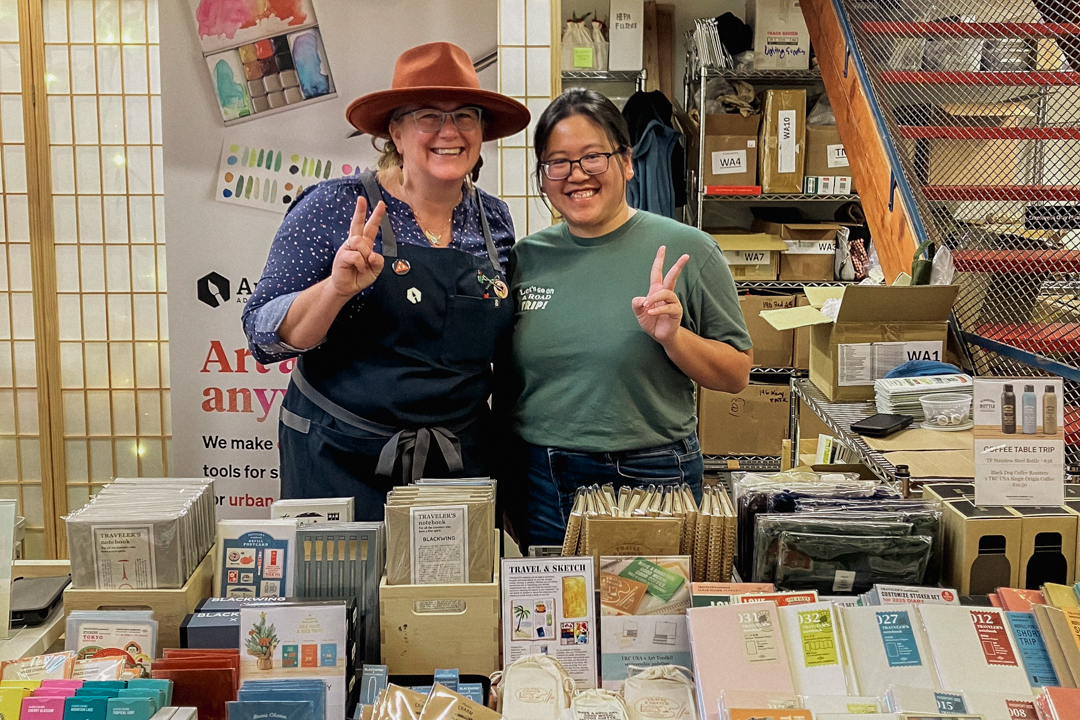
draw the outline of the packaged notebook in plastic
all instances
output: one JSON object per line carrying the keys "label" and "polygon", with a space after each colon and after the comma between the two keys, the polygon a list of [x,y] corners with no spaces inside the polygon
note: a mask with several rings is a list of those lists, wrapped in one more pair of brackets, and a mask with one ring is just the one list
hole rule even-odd
{"label": "packaged notebook in plastic", "polygon": [[783,532],[780,537],[776,582],[779,588],[787,590],[815,590],[823,594],[855,594],[866,592],[876,583],[918,585],[923,583],[925,571],[931,548],[931,539],[924,536],[872,536],[828,535]]}

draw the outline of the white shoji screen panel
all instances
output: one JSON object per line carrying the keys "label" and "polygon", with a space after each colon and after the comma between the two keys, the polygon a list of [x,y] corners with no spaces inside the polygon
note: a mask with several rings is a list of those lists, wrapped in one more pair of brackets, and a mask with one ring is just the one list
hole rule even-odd
{"label": "white shoji screen panel", "polygon": [[170,428],[165,256],[158,50],[157,0],[43,0],[50,145],[55,232],[68,508],[79,508],[98,486],[116,476],[167,476]]}
{"label": "white shoji screen panel", "polygon": [[23,555],[38,558],[45,557],[40,453],[35,330],[34,325],[29,224],[18,13],[17,0],[0,0],[0,356],[0,497],[19,500],[19,513],[28,520]]}
{"label": "white shoji screen panel", "polygon": [[536,120],[551,100],[554,89],[552,79],[552,36],[553,10],[558,11],[559,0],[499,0],[498,72],[500,92],[515,98],[529,108],[533,119],[526,131],[500,141],[500,196],[509,205],[518,239],[551,225],[551,214],[540,197],[531,171],[534,166],[532,139]]}

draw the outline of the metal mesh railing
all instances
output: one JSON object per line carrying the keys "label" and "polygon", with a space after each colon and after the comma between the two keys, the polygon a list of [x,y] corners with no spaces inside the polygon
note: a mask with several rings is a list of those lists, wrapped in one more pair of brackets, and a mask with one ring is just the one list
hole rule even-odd
{"label": "metal mesh railing", "polygon": [[952,252],[960,291],[954,310],[976,372],[981,375],[1040,375],[1048,371],[1065,377],[1065,405],[1077,423],[1069,428],[1069,461],[1077,461],[1076,439],[1080,431],[1080,325],[1080,4],[1067,0],[948,0],[942,2],[839,0],[900,164],[897,180],[931,240]]}

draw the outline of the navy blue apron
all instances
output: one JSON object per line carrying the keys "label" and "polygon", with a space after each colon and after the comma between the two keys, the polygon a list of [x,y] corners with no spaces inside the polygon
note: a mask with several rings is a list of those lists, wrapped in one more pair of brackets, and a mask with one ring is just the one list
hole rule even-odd
{"label": "navy blue apron", "polygon": [[[321,346],[300,355],[281,409],[279,427],[282,498],[356,497],[356,520],[381,520],[387,490],[422,477],[488,476],[490,365],[497,337],[509,325],[513,313],[506,282],[478,191],[475,196],[487,250],[485,258],[456,250],[397,243],[388,216],[379,225],[385,266],[367,296],[351,299],[338,314]],[[371,209],[383,197],[371,172],[361,175]]]}

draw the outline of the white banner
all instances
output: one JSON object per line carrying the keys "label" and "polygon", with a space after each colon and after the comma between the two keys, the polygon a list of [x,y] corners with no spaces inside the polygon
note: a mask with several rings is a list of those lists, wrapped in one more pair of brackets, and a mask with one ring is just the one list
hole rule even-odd
{"label": "white banner", "polygon": [[[368,136],[352,138],[344,113],[350,101],[367,92],[389,88],[396,56],[409,47],[438,40],[456,42],[477,59],[496,46],[496,2],[487,0],[453,11],[437,0],[408,0],[379,11],[379,22],[372,22],[370,4],[313,1],[321,39],[337,96],[276,105],[277,92],[286,95],[290,83],[285,62],[269,68],[263,63],[264,85],[240,84],[239,63],[269,62],[263,52],[304,58],[291,33],[279,44],[236,34],[231,42],[221,42],[222,53],[237,52],[224,63],[206,64],[196,27],[211,27],[207,18],[198,26],[192,3],[161,3],[159,25],[172,30],[161,33],[162,126],[165,173],[164,217],[168,264],[172,426],[172,475],[216,479],[218,518],[269,518],[269,504],[279,496],[278,413],[294,361],[263,367],[250,356],[240,317],[260,277],[273,238],[292,193],[315,179],[350,173],[343,165],[373,166],[375,154]],[[496,145],[484,145],[485,167],[482,186],[498,188]],[[241,175],[252,176],[252,167],[261,172],[262,192],[245,179],[242,203],[236,194]],[[480,74],[483,87],[495,89],[497,71],[493,68]],[[438,22],[419,28],[407,18],[438,17]],[[224,127],[223,109],[242,115]],[[236,148],[236,163],[227,163],[233,144]],[[271,99],[269,110],[262,107],[259,96]],[[298,180],[286,177],[293,162]],[[227,36],[231,29],[212,27]]]}

